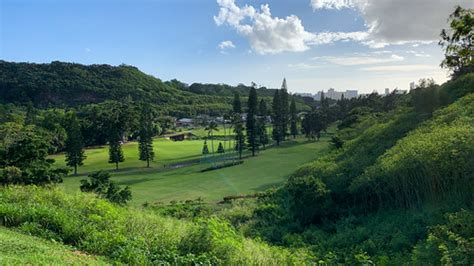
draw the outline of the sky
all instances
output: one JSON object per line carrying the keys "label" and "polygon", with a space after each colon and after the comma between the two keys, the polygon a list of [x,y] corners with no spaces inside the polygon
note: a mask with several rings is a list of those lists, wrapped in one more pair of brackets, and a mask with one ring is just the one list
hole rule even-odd
{"label": "sky", "polygon": [[381,92],[386,88],[408,89],[410,82],[425,78],[432,78],[440,84],[448,78],[448,73],[439,67],[444,54],[437,43],[441,29],[448,27],[447,19],[456,4],[474,9],[474,1],[470,0],[227,0],[12,0],[0,0],[0,59],[7,61],[45,63],[57,60],[85,64],[134,65],[144,72],[164,80],[177,79],[189,84],[196,82],[206,83],[249,84],[253,81],[259,85],[274,88],[281,86],[282,80],[286,76],[289,92],[315,92],[333,87],[337,90],[356,89],[362,94],[376,90]]}

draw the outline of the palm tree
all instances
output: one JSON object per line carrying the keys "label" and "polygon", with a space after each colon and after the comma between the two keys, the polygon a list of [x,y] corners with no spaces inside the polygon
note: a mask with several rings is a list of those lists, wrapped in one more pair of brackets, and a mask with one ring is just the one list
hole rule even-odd
{"label": "palm tree", "polygon": [[211,148],[213,155],[214,153],[213,136],[213,132],[215,131],[219,131],[218,126],[218,125],[215,121],[211,121],[207,126],[207,127],[204,129],[208,131],[208,135],[211,139]]}

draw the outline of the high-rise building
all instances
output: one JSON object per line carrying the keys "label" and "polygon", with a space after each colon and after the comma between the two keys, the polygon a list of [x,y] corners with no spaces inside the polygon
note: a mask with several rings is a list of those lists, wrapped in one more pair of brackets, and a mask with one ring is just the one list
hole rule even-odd
{"label": "high-rise building", "polygon": [[389,95],[390,93],[390,92],[389,88],[385,88],[385,95]]}
{"label": "high-rise building", "polygon": [[410,82],[409,87],[410,87],[410,91],[411,90],[415,89],[416,85],[415,87],[415,82]]}

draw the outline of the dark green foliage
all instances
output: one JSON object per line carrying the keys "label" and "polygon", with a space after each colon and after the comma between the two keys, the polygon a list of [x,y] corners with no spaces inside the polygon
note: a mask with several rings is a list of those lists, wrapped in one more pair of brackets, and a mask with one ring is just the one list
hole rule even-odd
{"label": "dark green foliage", "polygon": [[89,175],[89,180],[83,179],[80,186],[81,191],[86,192],[92,192],[96,194],[100,197],[104,198],[110,201],[121,205],[125,204],[132,199],[132,195],[129,187],[127,186],[122,189],[117,185],[113,182],[110,181],[110,174],[106,172],[100,171]]}
{"label": "dark green foliage", "polygon": [[439,43],[443,48],[445,53],[445,58],[440,66],[447,68],[453,72],[452,75],[454,79],[464,74],[474,71],[474,9],[465,9],[459,6],[457,6],[454,12],[450,15],[449,20],[450,29],[448,30],[443,29],[441,33],[441,39]]}
{"label": "dark green foliage", "polygon": [[74,174],[77,175],[77,167],[83,165],[83,162],[86,157],[83,149],[84,145],[80,128],[79,122],[75,113],[71,111],[68,115],[66,130],[67,132],[67,137],[65,145],[65,150],[66,154],[65,159],[66,161],[66,165],[74,168]]}
{"label": "dark green foliage", "polygon": [[282,114],[283,107],[282,106],[281,91],[277,90],[274,95],[272,105],[272,138],[276,141],[277,147],[280,143],[280,142],[284,140],[285,133],[284,131],[283,120],[284,118]]}
{"label": "dark green foliage", "polygon": [[244,130],[242,118],[240,114],[234,114],[233,119],[232,117],[232,122],[234,126],[235,140],[235,150],[238,152],[240,160],[242,157],[242,153],[245,142]]}
{"label": "dark green foliage", "polygon": [[256,90],[255,88],[251,88],[249,93],[248,102],[248,107],[246,121],[246,134],[248,146],[252,153],[254,157],[259,145],[258,140],[259,140],[258,135],[258,130],[256,116],[258,111],[257,106],[258,108],[258,102]]}
{"label": "dark green foliage", "polygon": [[204,141],[203,147],[202,150],[202,154],[205,155],[209,154],[209,150],[208,148],[207,141]]}
{"label": "dark green foliage", "polygon": [[343,147],[344,141],[340,138],[337,136],[332,136],[331,139],[331,144],[335,147],[333,148],[340,149]]}
{"label": "dark green foliage", "polygon": [[239,93],[235,92],[234,94],[233,107],[233,113],[237,113],[240,114],[242,113],[242,109],[240,97]]}
{"label": "dark green foliage", "polygon": [[217,148],[217,153],[221,154],[225,152],[224,148],[221,141],[220,143],[219,141],[218,150]]}
{"label": "dark green foliage", "polygon": [[119,163],[124,161],[123,151],[121,145],[121,141],[117,133],[115,136],[110,136],[109,143],[109,158],[108,162],[110,163],[114,163],[115,165],[116,170],[118,170],[118,167]]}
{"label": "dark green foliage", "polygon": [[305,134],[308,139],[313,139],[317,138],[318,142],[319,140],[321,131],[325,130],[328,126],[327,115],[324,111],[317,109],[307,114],[306,114],[302,122],[302,127]]}
{"label": "dark green foliage", "polygon": [[436,264],[440,263],[443,265],[472,265],[474,261],[474,211],[462,210],[455,213],[449,213],[445,215],[447,220],[444,224],[439,224],[430,228],[428,236],[424,242],[417,245],[413,252],[413,259],[416,264]]}
{"label": "dark green foliage", "polygon": [[297,121],[297,117],[296,104],[294,99],[292,99],[290,107],[290,133],[295,139],[298,134]]}
{"label": "dark green foliage", "polygon": [[262,98],[259,103],[258,111],[257,124],[257,135],[259,144],[263,146],[263,149],[265,149],[265,145],[269,144],[269,139],[267,131],[267,127],[266,125],[268,113],[265,101]]}
{"label": "dark green foliage", "polygon": [[148,105],[143,105],[142,108],[140,118],[139,143],[139,159],[147,162],[147,167],[151,166],[150,165],[150,161],[153,161],[155,154],[153,150],[153,139],[154,131],[155,127],[153,123],[153,113],[151,107]]}
{"label": "dark green foliage", "polygon": [[13,184],[27,184],[44,185],[54,183],[58,183],[62,182],[62,177],[66,175],[69,170],[61,168],[53,168],[54,160],[47,158],[49,148],[50,144],[46,136],[31,126],[20,129],[9,139],[4,139],[0,148],[0,167],[4,168],[1,178],[0,183],[4,185]]}

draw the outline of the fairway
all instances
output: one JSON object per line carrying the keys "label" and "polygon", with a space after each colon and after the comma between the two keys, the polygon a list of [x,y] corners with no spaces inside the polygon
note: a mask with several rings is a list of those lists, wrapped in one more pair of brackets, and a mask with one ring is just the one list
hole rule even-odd
{"label": "fairway", "polygon": [[[204,163],[176,169],[165,169],[158,167],[149,169],[143,168],[144,163],[134,159],[136,163],[129,160],[129,167],[142,166],[142,167],[124,170],[117,172],[112,172],[112,179],[121,185],[130,185],[133,195],[132,205],[139,205],[145,202],[159,201],[165,203],[174,200],[192,200],[200,197],[207,202],[215,202],[221,200],[225,196],[252,193],[265,190],[274,186],[281,185],[297,167],[316,158],[326,152],[328,146],[327,138],[323,137],[320,142],[308,142],[302,139],[285,143],[280,146],[261,151],[258,156],[245,159],[244,164],[207,172],[199,172],[210,164]],[[167,154],[168,161],[179,161],[184,159],[178,155],[183,154],[187,159],[199,157],[202,141],[192,141],[174,142],[158,141],[158,151],[162,151],[162,155]],[[65,177],[63,185],[68,192],[78,191],[80,181],[85,176],[71,177]],[[82,167],[88,170],[99,169],[104,163],[94,162]],[[107,148],[99,151],[89,151],[88,155],[101,154],[105,163],[107,158]],[[199,148],[194,156],[184,151],[188,148]],[[135,151],[136,144],[130,143],[128,148]],[[158,165],[166,160],[162,161],[158,160]],[[165,150],[165,144],[170,150]]]}
{"label": "fairway", "polygon": [[[187,161],[200,158],[201,156],[204,140],[198,140],[180,141],[176,142],[162,138],[158,138],[154,140],[155,161],[149,163],[151,168],[163,168],[164,165],[175,163],[183,161]],[[104,170],[111,170],[115,169],[115,164],[108,164],[108,146],[97,148],[90,148],[85,150],[86,158],[84,165],[78,168],[78,174],[90,173],[95,171]],[[140,168],[146,166],[146,162],[138,160],[138,142],[129,142],[122,145],[125,161],[119,164],[120,169]],[[50,157],[56,160],[56,166],[65,166],[65,159],[64,154],[57,154]],[[214,144],[215,151],[217,149],[219,141],[215,140]],[[208,147],[211,152],[211,142],[209,140]]]}

